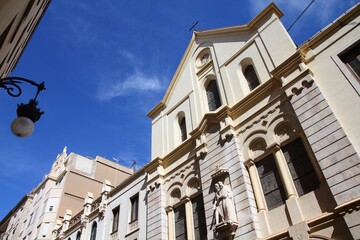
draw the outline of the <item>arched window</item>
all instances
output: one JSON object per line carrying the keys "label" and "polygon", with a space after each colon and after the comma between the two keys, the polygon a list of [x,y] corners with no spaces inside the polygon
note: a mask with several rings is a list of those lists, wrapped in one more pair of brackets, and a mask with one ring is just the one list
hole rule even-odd
{"label": "arched window", "polygon": [[81,236],[81,232],[79,231],[78,231],[76,236],[76,240],[80,240]]}
{"label": "arched window", "polygon": [[187,139],[187,135],[186,124],[185,117],[184,117],[179,120],[179,124],[181,136],[181,140],[184,141]]}
{"label": "arched window", "polygon": [[218,90],[217,85],[215,80],[211,80],[207,86],[206,89],[207,98],[208,102],[208,106],[210,111],[214,111],[215,110],[221,106],[220,96]]}
{"label": "arched window", "polygon": [[96,240],[97,225],[97,224],[95,221],[92,226],[91,231],[90,240]]}
{"label": "arched window", "polygon": [[260,84],[259,80],[257,76],[254,68],[253,65],[248,65],[245,69],[244,71],[244,75],[247,81],[250,91],[251,91],[256,88],[256,87],[260,85]]}
{"label": "arched window", "polygon": [[186,226],[187,221],[193,222],[193,227],[194,231],[195,239],[207,239],[206,221],[204,207],[203,199],[203,195],[201,194],[191,200],[192,210],[190,213],[185,210],[185,204],[183,204],[174,208],[174,221],[175,229],[172,231],[175,231],[175,240],[182,239],[191,239],[191,235],[187,230]]}

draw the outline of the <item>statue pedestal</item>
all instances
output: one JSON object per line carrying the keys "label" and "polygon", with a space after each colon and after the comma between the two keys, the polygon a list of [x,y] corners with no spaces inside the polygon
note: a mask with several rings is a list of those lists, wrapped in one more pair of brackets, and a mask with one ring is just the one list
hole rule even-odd
{"label": "statue pedestal", "polygon": [[214,231],[216,239],[221,240],[231,240],[234,238],[236,230],[238,226],[238,222],[227,222],[223,221],[216,225]]}

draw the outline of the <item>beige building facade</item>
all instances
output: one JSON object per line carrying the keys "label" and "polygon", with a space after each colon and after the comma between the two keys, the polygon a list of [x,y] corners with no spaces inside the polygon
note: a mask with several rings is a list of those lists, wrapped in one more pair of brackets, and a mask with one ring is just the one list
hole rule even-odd
{"label": "beige building facade", "polygon": [[57,156],[49,173],[45,176],[44,180],[15,207],[1,222],[1,227],[2,231],[0,239],[8,240],[29,239],[51,239],[53,229],[58,219],[63,219],[67,209],[77,212],[82,211],[85,196],[88,192],[92,192],[92,197],[98,198],[101,194],[101,188],[106,179],[118,184],[133,174],[132,170],[115,163],[99,156],[94,159],[73,153],[67,154],[67,148],[65,147],[62,153]]}
{"label": "beige building facade", "polygon": [[41,0],[37,1],[33,0],[2,0],[0,3],[0,14],[1,18],[0,25],[0,78],[6,77],[15,67],[22,53],[30,39],[51,1],[52,0]]}
{"label": "beige building facade", "polygon": [[114,188],[109,180],[103,183],[101,196],[95,200],[92,193],[87,193],[83,206],[83,210],[75,214],[69,209],[67,209],[63,220],[59,220],[53,231],[53,239],[74,239],[79,240],[92,239],[107,239],[111,240],[122,239],[134,240],[139,239],[147,239],[146,233],[147,213],[147,192],[146,185],[147,173],[142,169],[131,176]]}

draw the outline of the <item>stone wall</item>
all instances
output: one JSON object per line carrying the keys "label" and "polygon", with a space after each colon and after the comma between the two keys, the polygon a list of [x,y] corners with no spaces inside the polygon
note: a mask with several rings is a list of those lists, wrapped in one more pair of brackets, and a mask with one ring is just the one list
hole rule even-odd
{"label": "stone wall", "polygon": [[[292,97],[291,102],[310,145],[313,151],[328,185],[338,206],[343,205],[352,200],[360,197],[360,159],[358,154],[355,150],[332,111],[326,100],[314,81],[304,82],[302,89],[298,89]],[[355,239],[357,239],[360,231],[360,217],[356,217],[352,216],[345,216],[344,218]],[[359,215],[359,209],[353,214]]]}
{"label": "stone wall", "polygon": [[208,232],[208,239],[213,239],[213,214],[214,182],[213,174],[222,169],[228,172],[220,179],[224,179],[224,184],[229,186],[232,190],[234,197],[235,208],[239,225],[236,231],[235,238],[233,239],[256,239],[257,235],[255,227],[256,219],[256,204],[252,193],[252,189],[246,168],[242,162],[238,144],[235,137],[235,133],[230,127],[226,130],[229,137],[227,140],[221,138],[219,134],[219,128],[216,126],[212,126],[206,135],[206,140],[208,152],[206,156],[202,159],[199,162],[204,200],[206,220]]}

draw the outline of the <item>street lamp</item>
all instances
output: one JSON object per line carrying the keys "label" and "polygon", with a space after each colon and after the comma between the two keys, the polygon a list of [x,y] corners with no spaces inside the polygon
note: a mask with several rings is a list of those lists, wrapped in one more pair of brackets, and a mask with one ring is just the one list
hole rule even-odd
{"label": "street lamp", "polygon": [[11,129],[14,134],[19,137],[26,137],[32,134],[34,130],[34,122],[38,121],[44,112],[41,112],[39,108],[37,108],[38,102],[36,99],[41,90],[45,90],[45,86],[43,82],[39,84],[31,80],[25,78],[17,77],[8,77],[0,79],[0,88],[5,89],[10,96],[14,97],[18,97],[23,93],[19,85],[24,82],[28,83],[36,87],[37,87],[37,92],[34,98],[29,100],[29,103],[25,104],[24,103],[18,104],[17,113],[17,117],[11,124]]}

